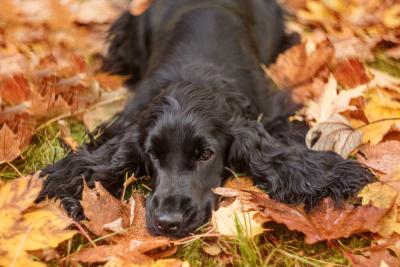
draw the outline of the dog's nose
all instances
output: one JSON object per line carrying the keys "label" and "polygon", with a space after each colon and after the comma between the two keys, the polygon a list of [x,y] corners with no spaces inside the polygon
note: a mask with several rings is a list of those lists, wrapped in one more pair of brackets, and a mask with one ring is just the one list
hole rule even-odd
{"label": "dog's nose", "polygon": [[165,232],[172,233],[177,232],[180,228],[183,222],[183,214],[177,212],[174,212],[170,213],[164,213],[157,216],[156,216],[155,220],[155,224],[158,230]]}

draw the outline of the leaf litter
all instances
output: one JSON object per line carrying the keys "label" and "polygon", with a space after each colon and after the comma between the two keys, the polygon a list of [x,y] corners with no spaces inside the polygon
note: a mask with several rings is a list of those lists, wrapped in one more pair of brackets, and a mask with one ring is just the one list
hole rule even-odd
{"label": "leaf litter", "polygon": [[[345,0],[325,1],[303,0],[283,0],[289,14],[288,28],[300,34],[301,42],[280,55],[275,63],[266,68],[266,74],[280,87],[291,91],[295,101],[305,106],[293,119],[302,119],[311,126],[306,142],[311,149],[336,151],[344,158],[354,157],[377,174],[377,182],[370,184],[360,193],[359,198],[339,206],[326,198],[314,212],[306,214],[301,206],[295,207],[276,202],[251,184],[249,179],[235,179],[215,190],[222,198],[212,220],[213,224],[188,239],[176,240],[151,236],[145,227],[144,195],[136,192],[128,201],[116,199],[97,183],[95,189],[85,188],[82,204],[88,219],[83,225],[90,233],[87,237],[98,237],[68,258],[74,262],[104,263],[108,266],[134,266],[140,264],[159,266],[187,266],[187,262],[177,259],[158,260],[173,255],[179,245],[199,239],[217,238],[212,254],[221,259],[230,257],[222,240],[235,238],[243,224],[250,226],[245,235],[249,240],[256,236],[268,236],[271,230],[267,226],[271,221],[284,225],[291,230],[303,233],[306,244],[327,241],[331,244],[337,239],[368,232],[371,240],[371,245],[360,250],[346,249],[343,253],[354,266],[398,266],[400,219],[399,213],[400,167],[398,156],[400,137],[400,67],[399,58],[400,36],[399,5],[391,0]],[[125,1],[60,1],[4,0],[0,16],[2,21],[0,35],[0,163],[10,164],[26,150],[38,129],[42,129],[54,122],[72,117],[81,120],[91,130],[103,121],[100,117],[111,116],[124,98],[124,94],[115,93],[121,86],[124,78],[99,73],[97,58],[104,53],[105,30],[122,8],[128,8],[134,16],[143,13],[153,1],[131,1],[130,5]],[[27,236],[26,245],[17,257],[0,245],[0,251],[9,253],[5,259],[20,260],[33,266],[43,266],[40,262],[32,259],[30,248],[37,248],[45,254],[64,240],[70,239],[75,232],[65,229],[71,222],[67,219],[49,222],[37,217],[38,212],[50,218],[61,216],[56,206],[30,207],[38,187],[21,178],[13,191],[25,195],[0,194],[0,203],[20,203],[17,208],[7,210],[8,219],[1,222],[5,229],[14,229],[16,224],[22,232],[9,231],[10,245],[21,240],[21,234],[43,232],[43,238]],[[71,148],[76,147],[67,129],[62,127],[60,136]],[[54,237],[43,231],[44,224],[54,225]],[[26,226],[25,221],[37,219],[40,223]],[[13,183],[0,183],[2,191],[9,187]],[[246,219],[240,222],[240,216]]]}

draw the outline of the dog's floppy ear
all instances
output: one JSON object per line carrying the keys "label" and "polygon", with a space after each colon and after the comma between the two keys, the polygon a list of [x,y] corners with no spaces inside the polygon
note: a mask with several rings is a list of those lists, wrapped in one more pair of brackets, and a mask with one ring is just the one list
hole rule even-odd
{"label": "dog's floppy ear", "polygon": [[109,46],[107,54],[103,62],[102,70],[116,74],[127,75],[132,75],[131,79],[127,82],[132,84],[140,80],[147,63],[148,55],[148,48],[146,44],[146,39],[148,34],[147,25],[145,18],[148,15],[145,13],[140,16],[133,16],[127,11],[122,14],[114,23],[109,30]]}
{"label": "dog's floppy ear", "polygon": [[263,126],[258,121],[238,121],[231,130],[233,139],[229,155],[229,163],[231,168],[238,171],[244,171],[251,175],[256,184],[267,191],[273,199],[292,204],[299,204],[304,203],[306,210],[310,210],[318,204],[324,197],[330,197],[338,203],[358,192],[362,187],[373,179],[373,175],[363,166],[352,160],[344,160],[334,152],[322,152],[309,150],[302,144],[288,146],[284,145],[267,133]]}

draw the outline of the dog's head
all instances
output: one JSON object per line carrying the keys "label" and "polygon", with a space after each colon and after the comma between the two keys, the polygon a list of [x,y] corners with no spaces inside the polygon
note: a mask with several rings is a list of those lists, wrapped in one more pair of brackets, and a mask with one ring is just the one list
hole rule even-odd
{"label": "dog's head", "polygon": [[207,221],[216,202],[216,195],[212,192],[212,188],[221,186],[228,173],[226,169],[229,151],[233,140],[229,132],[230,119],[237,112],[231,108],[234,97],[219,97],[209,88],[199,88],[189,83],[182,82],[168,86],[167,93],[156,98],[143,116],[144,125],[140,126],[143,130],[141,143],[144,151],[147,156],[147,171],[154,180],[153,190],[147,201],[147,223],[150,230],[155,234],[174,236],[184,236],[193,231]]}

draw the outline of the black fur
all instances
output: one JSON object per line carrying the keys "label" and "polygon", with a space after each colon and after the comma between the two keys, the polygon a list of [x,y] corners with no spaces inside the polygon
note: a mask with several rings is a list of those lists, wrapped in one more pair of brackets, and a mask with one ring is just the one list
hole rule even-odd
{"label": "black fur", "polygon": [[124,177],[133,173],[137,176],[150,175],[154,180],[153,192],[147,199],[147,221],[149,229],[155,234],[178,236],[187,235],[207,220],[217,199],[210,189],[222,185],[228,174],[225,167],[250,174],[257,185],[269,192],[272,198],[291,204],[304,203],[308,211],[316,206],[322,198],[330,196],[338,203],[359,191],[373,177],[369,171],[354,161],[341,159],[336,153],[311,151],[305,147],[304,138],[307,128],[302,123],[289,123],[287,119],[297,108],[284,93],[273,90],[260,67],[261,63],[267,64],[274,60],[281,49],[286,46],[288,41],[285,37],[281,10],[274,0],[157,0],[149,10],[139,17],[134,17],[127,13],[123,14],[111,28],[109,53],[105,60],[104,69],[116,73],[132,75],[128,85],[136,91],[136,96],[128,102],[123,112],[108,124],[100,127],[101,136],[82,147],[78,152],[69,154],[66,158],[43,170],[42,175],[47,177],[38,201],[48,197],[60,198],[65,208],[72,217],[78,220],[85,218],[79,202],[82,193],[83,177],[91,187],[95,181],[100,181],[115,197],[120,195]]}

